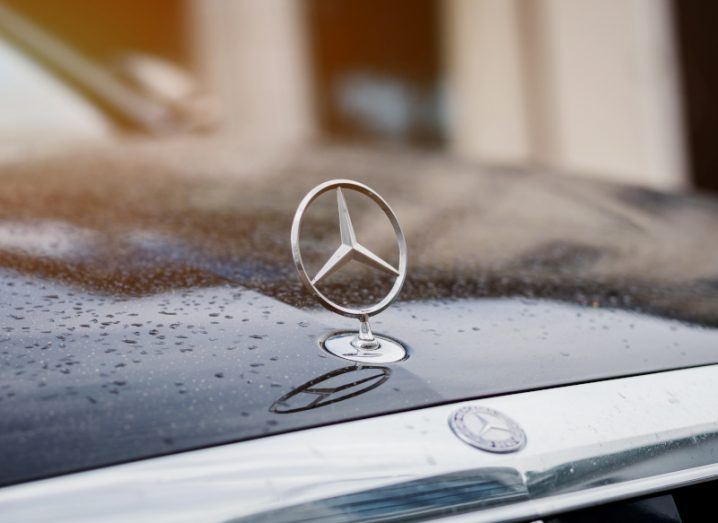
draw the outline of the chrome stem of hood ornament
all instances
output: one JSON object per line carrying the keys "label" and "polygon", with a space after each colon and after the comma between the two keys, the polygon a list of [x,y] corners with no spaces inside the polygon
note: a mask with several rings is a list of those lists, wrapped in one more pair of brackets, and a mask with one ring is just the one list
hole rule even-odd
{"label": "chrome stem of hood ornament", "polygon": [[373,350],[379,348],[381,344],[373,334],[367,317],[360,319],[360,326],[359,331],[356,336],[352,339],[351,344],[358,349],[367,350]]}
{"label": "chrome stem of hood ornament", "polygon": [[[291,244],[293,257],[300,279],[307,289],[314,293],[320,303],[328,310],[360,321],[360,330],[350,338],[345,332],[326,338],[322,343],[324,349],[340,357],[354,361],[369,362],[387,362],[398,361],[406,357],[406,351],[403,346],[391,338],[373,334],[369,322],[370,317],[383,311],[394,301],[401,289],[406,278],[407,252],[405,237],[394,212],[382,197],[366,185],[350,180],[332,180],[319,185],[309,192],[299,205],[294,217],[291,233]],[[333,189],[336,190],[340,235],[340,245],[311,279],[307,273],[301,255],[299,237],[304,216],[307,209],[312,202],[321,195]],[[387,295],[379,302],[368,307],[351,308],[335,303],[319,290],[317,286],[352,260],[379,271],[396,276],[395,282]],[[369,197],[382,209],[393,227],[399,251],[399,264],[398,269],[371,251],[358,241],[342,189],[352,190]]]}

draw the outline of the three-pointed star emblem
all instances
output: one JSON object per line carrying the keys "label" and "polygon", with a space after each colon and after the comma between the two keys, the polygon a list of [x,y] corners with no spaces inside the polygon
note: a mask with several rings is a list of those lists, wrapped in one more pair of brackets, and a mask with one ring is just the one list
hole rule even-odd
{"label": "three-pointed star emblem", "polygon": [[473,414],[482,424],[481,428],[477,435],[480,436],[484,436],[492,430],[500,431],[506,433],[511,434],[511,429],[507,427],[505,423],[501,420],[492,418],[478,413]]}
{"label": "three-pointed star emblem", "polygon": [[384,272],[396,276],[400,274],[398,270],[358,242],[352,224],[347,205],[341,188],[336,188],[339,217],[341,244],[314,277],[310,283],[317,284],[340,269],[352,260],[356,261]]}

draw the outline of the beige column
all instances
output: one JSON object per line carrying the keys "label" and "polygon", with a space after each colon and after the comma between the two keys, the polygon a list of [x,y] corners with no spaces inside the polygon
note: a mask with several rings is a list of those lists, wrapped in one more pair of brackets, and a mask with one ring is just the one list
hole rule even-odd
{"label": "beige column", "polygon": [[553,151],[537,151],[537,156],[549,164],[569,171],[658,187],[674,187],[683,185],[685,174],[682,131],[676,62],[669,0],[538,0],[544,11],[536,22],[546,24],[539,33],[545,38],[545,73],[551,76],[543,81],[551,86],[546,102],[553,112],[545,115],[554,121]]}
{"label": "beige column", "polygon": [[224,131],[249,141],[276,144],[303,142],[313,137],[316,129],[312,103],[310,61],[301,2],[290,0],[188,0],[196,66],[204,82],[217,99],[219,116]]}
{"label": "beige column", "polygon": [[449,0],[444,3],[444,30],[446,50],[449,138],[450,147],[456,154],[491,162],[524,163],[530,155],[524,89],[525,81],[522,57],[520,26],[518,17],[520,0]]}
{"label": "beige column", "polygon": [[566,172],[664,188],[684,186],[686,177],[680,96],[669,0],[451,0],[446,6],[447,61],[450,99],[455,100],[449,121],[451,148],[460,154],[483,161],[545,165]]}

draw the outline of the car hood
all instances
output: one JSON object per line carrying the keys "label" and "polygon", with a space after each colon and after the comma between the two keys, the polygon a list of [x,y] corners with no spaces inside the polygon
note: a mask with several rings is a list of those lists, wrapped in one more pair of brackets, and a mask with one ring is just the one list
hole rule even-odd
{"label": "car hood", "polygon": [[[0,336],[0,484],[5,484],[195,448],[464,399],[718,362],[718,201],[705,196],[673,195],[535,172],[488,168],[429,154],[330,147],[263,154],[204,142],[149,146],[130,144],[3,165],[0,201],[0,314],[5,319]],[[315,183],[338,177],[357,179],[375,188],[392,204],[406,232],[410,255],[409,276],[399,302],[373,321],[374,329],[404,341],[411,354],[406,361],[389,365],[356,365],[324,353],[316,341],[333,330],[356,327],[353,321],[321,311],[298,283],[290,254],[289,229],[296,204]],[[322,205],[308,223],[304,251],[309,260],[319,260],[337,241],[336,207]],[[331,295],[342,301],[371,301],[380,298],[388,283],[382,276],[351,272],[330,284]],[[358,232],[378,227],[358,206],[351,211]],[[373,248],[389,257],[392,245],[379,242]]]}

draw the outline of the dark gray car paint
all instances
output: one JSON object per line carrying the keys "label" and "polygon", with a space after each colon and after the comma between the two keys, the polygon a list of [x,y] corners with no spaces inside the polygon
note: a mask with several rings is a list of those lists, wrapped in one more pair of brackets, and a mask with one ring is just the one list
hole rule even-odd
{"label": "dark gray car paint", "polygon": [[[1,485],[168,453],[457,400],[718,362],[718,288],[709,258],[718,251],[710,224],[718,224],[718,204],[702,197],[646,195],[640,190],[565,180],[555,189],[553,178],[476,170],[470,177],[442,178],[466,167],[430,158],[418,161],[399,155],[375,156],[357,177],[373,184],[404,215],[411,256],[410,277],[401,301],[373,321],[374,329],[402,340],[411,349],[408,361],[365,369],[322,352],[316,341],[331,330],[353,328],[356,322],[321,311],[297,284],[288,249],[288,225],[297,202],[314,181],[325,179],[331,170],[302,159],[291,160],[304,178],[278,171],[258,181],[196,180],[158,170],[155,163],[126,165],[114,155],[75,162],[75,170],[59,160],[6,170],[0,201],[0,451]],[[348,300],[373,299],[386,281],[352,273],[329,286],[334,295]],[[309,222],[308,256],[320,259],[336,239],[335,208]],[[523,218],[507,225],[500,210],[480,194],[490,188]],[[554,198],[549,209],[522,192],[525,184]],[[470,227],[488,233],[464,240],[451,234]],[[663,252],[662,245],[682,244],[682,253]],[[371,178],[382,163],[391,178]],[[476,206],[458,204],[474,190]],[[594,221],[578,222],[584,214],[596,213]]]}

